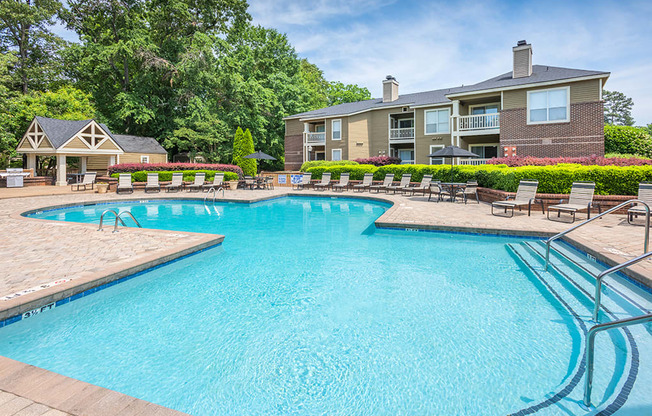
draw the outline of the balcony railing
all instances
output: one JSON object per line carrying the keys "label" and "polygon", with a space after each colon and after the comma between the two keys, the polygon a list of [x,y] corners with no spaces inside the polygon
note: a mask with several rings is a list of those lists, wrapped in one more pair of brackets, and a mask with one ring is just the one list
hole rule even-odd
{"label": "balcony railing", "polygon": [[414,139],[414,128],[412,127],[410,128],[394,128],[390,129],[390,140],[399,140]]}
{"label": "balcony railing", "polygon": [[307,144],[325,144],[326,138],[326,133],[324,132],[306,132],[305,134],[304,132],[305,138],[306,145]]}
{"label": "balcony railing", "polygon": [[462,165],[482,165],[486,164],[489,159],[483,158],[475,158],[471,159],[461,159],[459,164]]}
{"label": "balcony railing", "polygon": [[489,129],[499,129],[500,125],[499,120],[499,113],[492,113],[490,114],[471,115],[465,116],[459,116],[458,121],[458,130],[461,131],[486,130]]}

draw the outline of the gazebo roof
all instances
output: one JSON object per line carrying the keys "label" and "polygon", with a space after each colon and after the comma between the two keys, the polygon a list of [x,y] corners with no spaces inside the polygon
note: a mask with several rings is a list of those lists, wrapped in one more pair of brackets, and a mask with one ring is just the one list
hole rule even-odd
{"label": "gazebo roof", "polygon": [[157,140],[151,137],[147,137],[128,135],[113,134],[112,136],[118,145],[127,153],[139,153],[162,154],[166,154],[167,152],[158,142]]}

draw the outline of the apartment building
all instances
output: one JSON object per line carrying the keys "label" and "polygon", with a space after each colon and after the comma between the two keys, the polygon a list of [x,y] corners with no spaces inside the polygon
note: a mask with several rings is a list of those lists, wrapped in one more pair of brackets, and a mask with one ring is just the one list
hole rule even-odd
{"label": "apartment building", "polygon": [[293,115],[285,118],[285,167],[289,170],[298,169],[303,162],[310,160],[347,160],[383,155],[399,157],[403,163],[433,164],[444,163],[441,159],[428,158],[429,154],[451,144],[467,149],[479,155],[479,159],[461,160],[460,163],[480,164],[493,157],[514,155],[542,157],[604,155],[604,150],[602,89],[609,76],[609,72],[565,68],[532,64],[532,45],[520,40],[513,48],[513,70],[473,85],[400,95],[398,81],[390,75],[383,82],[383,98],[343,104]]}

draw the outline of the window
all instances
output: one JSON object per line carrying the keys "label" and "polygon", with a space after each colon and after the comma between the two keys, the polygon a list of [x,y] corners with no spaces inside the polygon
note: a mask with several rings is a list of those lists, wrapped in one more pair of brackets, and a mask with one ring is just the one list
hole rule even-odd
{"label": "window", "polygon": [[316,125],[314,131],[317,132],[325,132],[325,125],[323,124],[318,124],[320,125]]}
{"label": "window", "polygon": [[332,149],[332,161],[338,161],[342,160],[342,150],[340,149]]}
{"label": "window", "polygon": [[471,110],[472,115],[493,114],[498,112],[499,105],[497,104],[487,104],[489,105],[473,106]]}
{"label": "window", "polygon": [[312,153],[310,161],[311,160],[325,160],[325,152],[323,151],[317,151],[313,153]]}
{"label": "window", "polygon": [[412,119],[399,119],[398,122],[398,128],[413,128],[414,126],[414,120]]}
{"label": "window", "polygon": [[449,133],[449,127],[450,109],[442,109],[440,110],[431,110],[425,111],[425,134],[442,134]]}
{"label": "window", "polygon": [[570,89],[568,87],[554,89],[531,91],[528,92],[527,100],[528,104],[528,124],[537,123],[544,123],[565,122],[569,121],[569,97]]}
{"label": "window", "polygon": [[485,159],[489,159],[494,157],[498,157],[498,145],[473,145],[469,147],[471,152],[477,154],[480,158]]}
{"label": "window", "polygon": [[145,163],[145,164],[149,163],[149,156],[147,155],[141,155],[140,160],[141,163]]}
{"label": "window", "polygon": [[332,120],[332,140],[341,140],[341,120]]}
{"label": "window", "polygon": [[399,149],[398,152],[398,156],[401,160],[401,164],[413,164],[414,162],[414,150],[412,149]]}
{"label": "window", "polygon": [[[444,158],[432,158],[431,156],[430,160],[430,164],[433,165],[439,165],[444,163]],[[435,152],[444,148],[444,145],[431,145],[430,148],[430,153],[428,154],[431,154]]]}

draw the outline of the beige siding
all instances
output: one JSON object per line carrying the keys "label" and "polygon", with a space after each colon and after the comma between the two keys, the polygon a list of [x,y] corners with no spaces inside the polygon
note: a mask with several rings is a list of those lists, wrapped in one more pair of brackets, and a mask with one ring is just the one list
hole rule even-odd
{"label": "beige siding", "polygon": [[298,119],[294,119],[290,120],[286,120],[285,123],[285,134],[286,136],[297,135],[302,134],[304,130],[304,123]]}
{"label": "beige siding", "polygon": [[33,148],[30,141],[28,139],[24,139],[23,141],[18,148],[19,149],[33,149]]}
{"label": "beige siding", "polygon": [[65,146],[64,145],[63,149],[82,149],[89,150],[89,146],[82,141],[82,140],[77,137],[76,137]]}
{"label": "beige siding", "polygon": [[115,143],[110,139],[108,139],[98,147],[98,149],[105,150],[119,150],[119,147],[115,145]]}
{"label": "beige siding", "polygon": [[452,106],[439,106],[441,107],[420,108],[415,111],[415,164],[429,164],[430,162],[428,156],[430,153],[430,145],[442,145],[447,146],[451,144],[451,133],[446,134],[426,135],[425,132],[425,111],[435,109],[443,109],[448,108],[452,115]]}
{"label": "beige siding", "polygon": [[119,159],[121,164],[126,163],[141,163],[141,156],[149,156],[149,163],[166,163],[166,154],[158,154],[136,153],[125,153],[121,155],[120,154]]}
{"label": "beige siding", "polygon": [[527,91],[543,89],[556,88],[570,86],[570,93],[571,103],[590,102],[600,101],[600,84],[601,80],[590,80],[550,86],[504,91],[503,96],[503,109],[512,109],[525,108],[527,105]]}
{"label": "beige siding", "polygon": [[45,136],[38,147],[40,149],[53,150],[53,148],[50,143],[48,139]]}
{"label": "beige siding", "polygon": [[361,114],[355,115],[348,118],[348,141],[349,145],[348,154],[349,159],[366,158],[370,156],[369,149],[370,149],[369,142],[369,113],[363,113]]}
{"label": "beige siding", "polygon": [[389,156],[389,114],[400,112],[400,108],[395,108],[393,109],[387,109],[377,110],[369,112],[369,119],[370,157],[378,156],[383,154]]}
{"label": "beige siding", "polygon": [[89,156],[87,162],[87,171],[96,172],[100,175],[106,174],[108,165],[109,165],[110,156]]}
{"label": "beige siding", "polygon": [[[326,142],[326,152],[325,156],[326,160],[332,160],[332,149],[342,149],[342,160],[348,160],[348,117],[337,117],[335,118],[330,118],[325,120]],[[332,140],[332,120],[341,120],[341,140]]]}

